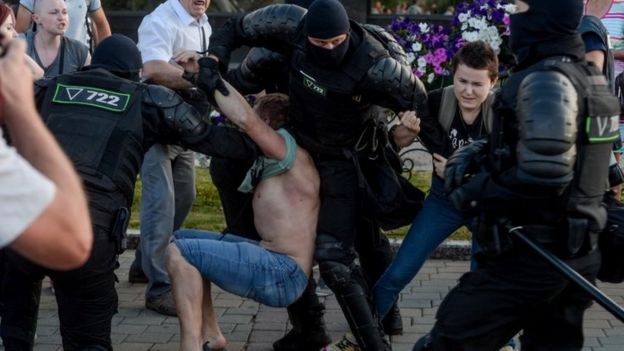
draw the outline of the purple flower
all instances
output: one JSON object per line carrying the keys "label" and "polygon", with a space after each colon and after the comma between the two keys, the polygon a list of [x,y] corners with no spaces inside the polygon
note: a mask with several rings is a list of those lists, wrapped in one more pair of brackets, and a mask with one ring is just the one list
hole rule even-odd
{"label": "purple flower", "polygon": [[424,55],[424,58],[426,62],[430,64],[431,63],[432,63],[435,57],[431,52],[428,52],[428,53]]}
{"label": "purple flower", "polygon": [[[456,12],[449,26],[429,25],[428,33],[422,33],[420,28],[426,28],[420,23],[415,22],[406,17],[394,18],[388,29],[405,51],[415,56],[412,62],[412,69],[416,77],[426,77],[429,81],[431,76],[435,76],[434,81],[441,76],[449,76],[451,69],[451,59],[465,42],[462,36],[461,28],[462,24],[459,20],[459,16],[473,18],[497,29],[501,37],[509,34],[509,15],[501,5],[509,4],[509,0],[465,0],[458,3],[456,7]],[[414,43],[418,43],[418,52],[413,51]],[[472,31],[479,31],[473,27]]]}

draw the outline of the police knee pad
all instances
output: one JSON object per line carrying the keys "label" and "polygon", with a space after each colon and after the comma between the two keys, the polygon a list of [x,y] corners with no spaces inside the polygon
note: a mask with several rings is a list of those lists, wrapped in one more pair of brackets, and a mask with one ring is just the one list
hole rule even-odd
{"label": "police knee pad", "polygon": [[324,261],[319,263],[319,271],[323,279],[327,285],[333,291],[343,291],[347,289],[352,283],[352,269],[348,266],[340,262],[334,261]]}

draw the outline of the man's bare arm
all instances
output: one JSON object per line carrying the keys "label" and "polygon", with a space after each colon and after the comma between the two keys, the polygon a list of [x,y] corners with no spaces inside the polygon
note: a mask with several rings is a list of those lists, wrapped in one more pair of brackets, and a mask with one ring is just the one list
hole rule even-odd
{"label": "man's bare arm", "polygon": [[97,10],[88,14],[90,18],[93,23],[93,32],[96,45],[104,39],[111,35],[111,31],[109,23],[107,19],[104,11],[102,7]]}
{"label": "man's bare arm", "polygon": [[80,267],[89,257],[93,237],[86,199],[81,182],[72,165],[40,118],[34,105],[32,80],[23,78],[30,75],[30,69],[24,61],[25,44],[19,40],[3,41],[3,44],[7,49],[6,55],[0,59],[0,94],[2,98],[1,119],[7,126],[14,145],[20,155],[56,185],[56,193],[52,201],[44,211],[10,246],[32,261],[54,269],[70,269]]}
{"label": "man's bare arm", "polygon": [[159,60],[153,60],[144,63],[143,70],[143,78],[151,80],[156,84],[159,84],[174,90],[179,89],[187,89],[193,86],[190,82],[182,78],[183,70],[167,62]]}
{"label": "man's bare arm", "polygon": [[215,98],[219,107],[226,116],[234,123],[247,133],[252,140],[258,145],[264,154],[268,157],[280,160],[284,159],[287,153],[285,139],[261,119],[253,110],[246,100],[228,83],[223,81],[229,91],[229,95],[225,96],[218,91],[215,91]]}
{"label": "man's bare arm", "polygon": [[18,33],[22,33],[27,31],[30,26],[32,19],[32,14],[27,8],[22,5],[19,5],[17,12],[15,28]]}

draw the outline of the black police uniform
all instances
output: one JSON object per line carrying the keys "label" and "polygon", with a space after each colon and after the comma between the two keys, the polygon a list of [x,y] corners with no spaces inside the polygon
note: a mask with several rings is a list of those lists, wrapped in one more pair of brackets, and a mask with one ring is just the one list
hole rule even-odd
{"label": "black police uniform", "polygon": [[[580,350],[583,346],[583,316],[591,301],[590,295],[565,279],[537,254],[507,233],[513,228],[520,230],[561,258],[581,275],[593,282],[600,264],[600,255],[595,249],[597,233],[605,226],[606,212],[600,201],[607,186],[607,172],[612,140],[617,137],[618,106],[602,73],[584,61],[584,45],[576,30],[582,11],[581,0],[549,1],[526,0],[530,7],[529,12],[511,15],[512,48],[518,57],[519,64],[495,101],[495,118],[489,142],[481,141],[460,150],[448,161],[445,175],[451,198],[459,208],[478,208],[481,212],[480,230],[477,234],[483,251],[477,255],[478,270],[462,275],[459,285],[448,294],[438,309],[436,323],[429,337],[420,340],[414,350],[497,350],[519,331],[523,350]],[[466,185],[457,186],[471,162],[484,155],[489,146],[485,163],[487,171],[475,174]]]}
{"label": "black police uniform", "polygon": [[[285,56],[261,47],[253,47],[238,67],[228,72],[226,78],[240,93],[253,94],[262,91],[288,93],[288,62]],[[322,319],[324,307],[315,294],[316,282],[311,278],[308,287],[300,298],[287,308],[293,329],[283,338],[276,341],[273,345],[275,350],[316,350],[331,342]],[[245,229],[253,233],[253,214],[251,208],[251,197],[236,190],[247,169],[244,164],[213,158],[210,166],[211,176],[219,192],[228,228],[223,232],[234,232]],[[368,285],[373,286],[392,261],[394,256],[387,237],[382,233],[374,219],[361,217],[356,224],[356,237],[354,245]],[[362,25],[366,30],[381,40],[385,46],[392,48],[391,55],[400,60],[405,60],[405,54],[394,38],[380,27],[372,25]],[[392,310],[382,321],[384,331],[393,335],[403,332],[400,312],[395,303]]]}
{"label": "black police uniform", "polygon": [[416,109],[420,118],[425,120],[429,119],[424,88],[408,67],[390,56],[381,43],[358,24],[351,20],[347,52],[338,66],[325,65],[308,52],[311,48],[304,29],[305,9],[290,5],[271,5],[230,21],[212,35],[209,51],[218,57],[222,68],[226,68],[231,50],[239,45],[262,46],[288,57],[289,78],[290,118],[298,143],[312,155],[320,175],[322,204],[319,215],[315,257],[319,264],[321,276],[336,295],[360,347],[365,350],[385,350],[391,348],[381,338],[376,320],[367,301],[367,287],[359,268],[354,264],[355,252],[353,248],[357,221],[362,214],[359,201],[361,197],[358,186],[358,171],[353,161],[344,154],[352,152],[366,122],[364,113],[373,103],[399,111]]}
{"label": "black police uniform", "polygon": [[57,77],[39,87],[39,105],[45,122],[75,165],[85,184],[93,226],[94,240],[93,250],[86,264],[78,269],[66,272],[50,270],[36,265],[13,251],[8,252],[8,268],[3,287],[1,333],[5,348],[15,350],[32,350],[42,280],[45,275],[52,277],[59,310],[60,326],[64,350],[111,350],[111,319],[117,308],[114,270],[117,264],[119,234],[125,231],[125,227],[119,228],[116,217],[120,208],[130,208],[133,199],[135,181],[146,151],[154,143],[179,144],[205,154],[241,160],[254,159],[257,154],[257,147],[249,138],[234,129],[216,128],[206,125],[197,111],[169,89],[159,86],[143,84],[123,79],[103,69],[93,69]]}

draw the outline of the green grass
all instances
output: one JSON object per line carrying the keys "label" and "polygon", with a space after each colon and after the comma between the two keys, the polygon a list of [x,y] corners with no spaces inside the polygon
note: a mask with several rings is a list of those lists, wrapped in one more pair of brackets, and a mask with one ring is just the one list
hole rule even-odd
{"label": "green grass", "polygon": [[[212,182],[209,173],[207,169],[198,167],[196,171],[197,176],[196,180],[197,196],[190,212],[182,227],[202,229],[214,231],[220,231],[225,228],[225,222],[217,191]],[[130,228],[139,228],[139,217],[141,186],[141,181],[138,179],[136,186],[130,223]],[[425,192],[429,189],[431,180],[431,172],[421,171],[416,171],[411,175],[410,182]],[[452,239],[461,240],[470,240],[470,232],[465,228],[460,228],[457,232],[453,234]],[[398,238],[404,237],[409,227],[404,227],[387,232],[388,236]]]}

